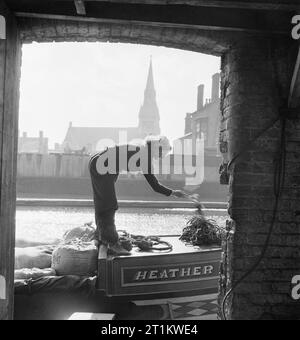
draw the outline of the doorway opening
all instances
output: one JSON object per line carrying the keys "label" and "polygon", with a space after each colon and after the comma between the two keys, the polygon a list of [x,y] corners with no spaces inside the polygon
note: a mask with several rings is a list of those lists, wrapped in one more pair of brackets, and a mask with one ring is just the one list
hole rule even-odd
{"label": "doorway opening", "polygon": [[[174,146],[178,141],[187,143],[187,150],[192,147],[193,141],[198,138],[204,138],[204,166],[203,180],[198,186],[187,189],[200,195],[202,202],[208,202],[208,216],[224,226],[226,217],[227,186],[220,186],[218,172],[221,159],[218,147],[220,112],[220,58],[171,48],[132,44],[112,43],[35,43],[23,46],[20,111],[17,189],[18,202],[17,213],[17,243],[29,238],[36,242],[52,241],[61,237],[66,230],[93,220],[92,194],[88,168],[89,159],[97,150],[101,138],[112,139],[117,145],[124,134],[130,141],[151,134],[164,134]],[[193,205],[183,201],[181,205],[174,199],[167,199],[155,193],[139,175],[123,174],[117,184],[117,195],[120,202],[121,211],[117,216],[117,225],[132,233],[165,235],[180,234],[186,222],[194,213]],[[159,174],[159,179],[164,185],[176,189],[186,189],[186,174]],[[135,202],[143,202],[145,210],[134,207]],[[32,202],[36,205],[39,200],[41,207],[32,206]]]}

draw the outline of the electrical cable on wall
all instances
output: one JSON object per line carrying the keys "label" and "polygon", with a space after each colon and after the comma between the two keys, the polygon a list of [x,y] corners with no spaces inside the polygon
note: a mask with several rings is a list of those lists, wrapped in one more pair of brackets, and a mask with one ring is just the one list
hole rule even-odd
{"label": "electrical cable on wall", "polygon": [[[261,254],[255,263],[240,279],[235,282],[231,288],[226,294],[222,302],[221,309],[221,316],[223,320],[227,320],[225,308],[226,308],[226,302],[235,289],[249,276],[256,270],[265,256],[267,250],[269,246],[270,240],[274,229],[280,198],[285,181],[286,152],[286,139],[285,135],[286,127],[286,120],[283,116],[281,119],[281,132],[280,145],[279,156],[277,160],[275,160],[274,179],[274,190],[275,200],[272,217],[271,223],[263,249]],[[232,160],[229,164],[233,164]],[[233,158],[236,160],[238,157]]]}
{"label": "electrical cable on wall", "polygon": [[[270,227],[261,253],[259,257],[252,266],[244,275],[234,283],[229,291],[224,296],[221,306],[221,317],[223,320],[227,320],[226,315],[226,303],[229,297],[240,284],[258,268],[264,258],[269,246],[275,225],[280,199],[285,182],[286,172],[286,123],[287,119],[286,112],[280,110],[279,116],[272,124],[256,136],[253,141],[249,143],[247,147],[235,156],[233,158],[228,164],[228,168],[245,152],[249,150],[254,143],[259,138],[280,120],[281,126],[281,131],[279,149],[278,157],[274,159],[275,166],[274,169],[274,193],[275,199],[272,216]],[[282,89],[279,87],[280,81],[278,75],[277,68],[274,62],[275,58],[273,54],[272,42],[271,40],[269,47],[270,54],[269,56],[272,61],[278,91],[278,98],[284,98]],[[290,108],[288,103],[284,106]]]}

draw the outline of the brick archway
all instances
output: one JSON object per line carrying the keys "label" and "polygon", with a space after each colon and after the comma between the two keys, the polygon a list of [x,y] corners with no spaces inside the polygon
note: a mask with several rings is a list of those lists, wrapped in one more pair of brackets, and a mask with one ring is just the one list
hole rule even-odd
{"label": "brick archway", "polygon": [[82,19],[76,20],[59,18],[55,19],[44,19],[41,15],[41,18],[18,18],[21,40],[23,43],[40,42],[108,42],[117,43],[115,42],[151,45],[168,47],[209,54],[219,56],[223,55],[229,48],[233,41],[238,39],[239,34],[234,36],[230,33],[205,30],[199,30],[187,27],[176,25],[166,25],[139,23],[134,23],[109,20],[101,20],[97,21]]}

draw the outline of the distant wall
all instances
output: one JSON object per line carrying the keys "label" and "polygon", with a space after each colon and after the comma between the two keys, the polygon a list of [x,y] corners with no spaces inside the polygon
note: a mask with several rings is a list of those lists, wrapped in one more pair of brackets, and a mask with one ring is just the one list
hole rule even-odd
{"label": "distant wall", "polygon": [[[52,198],[92,199],[92,190],[90,178],[58,178],[52,177],[34,178],[17,178],[17,189],[18,197]],[[154,192],[144,178],[140,178],[133,180],[117,180],[116,189],[118,199],[131,200],[129,199],[144,200],[163,200],[167,198]],[[209,183],[205,182],[195,191],[200,194],[202,201],[216,201],[227,202],[228,187],[215,183]],[[183,189],[185,184],[181,182],[162,180],[161,183],[172,189]]]}
{"label": "distant wall", "polygon": [[[59,178],[89,178],[88,164],[91,157],[87,155],[47,154],[19,154],[18,157],[17,174],[18,178],[48,178],[52,177]],[[205,156],[205,182],[219,182],[218,168],[221,161],[219,157],[213,156]],[[167,177],[169,180],[184,181],[184,177],[181,175],[172,175]]]}
{"label": "distant wall", "polygon": [[[81,198],[92,198],[92,191],[90,177],[88,167],[90,156],[78,155],[71,155],[51,154],[47,155],[31,154],[18,154],[18,161],[17,193],[19,197],[58,197]],[[200,187],[198,191],[205,200],[220,201],[226,201],[227,189],[219,185],[217,167],[220,160],[216,157],[206,157],[205,162],[206,166],[205,171],[205,181]],[[119,199],[129,199],[133,198],[140,199],[162,199],[161,195],[154,193],[143,177],[138,177],[133,180],[127,177],[120,176],[116,188]],[[165,185],[173,189],[182,189],[185,185],[185,178],[179,175],[175,176],[159,176],[159,180]]]}
{"label": "distant wall", "polygon": [[59,177],[78,178],[82,178],[89,177],[88,166],[90,156],[86,155],[71,155],[51,154],[47,155],[37,154],[18,154],[18,160],[17,173],[18,177]]}

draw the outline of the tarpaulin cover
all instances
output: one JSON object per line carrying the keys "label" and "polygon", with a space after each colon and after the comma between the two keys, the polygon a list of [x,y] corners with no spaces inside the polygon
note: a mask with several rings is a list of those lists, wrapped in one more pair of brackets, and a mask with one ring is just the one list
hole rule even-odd
{"label": "tarpaulin cover", "polygon": [[43,277],[35,280],[31,279],[27,280],[15,280],[15,294],[24,295],[30,295],[40,293],[59,293],[63,292],[74,293],[78,293],[89,296],[94,294],[96,290],[96,282],[97,278],[95,277],[66,276],[54,276],[52,277]]}

